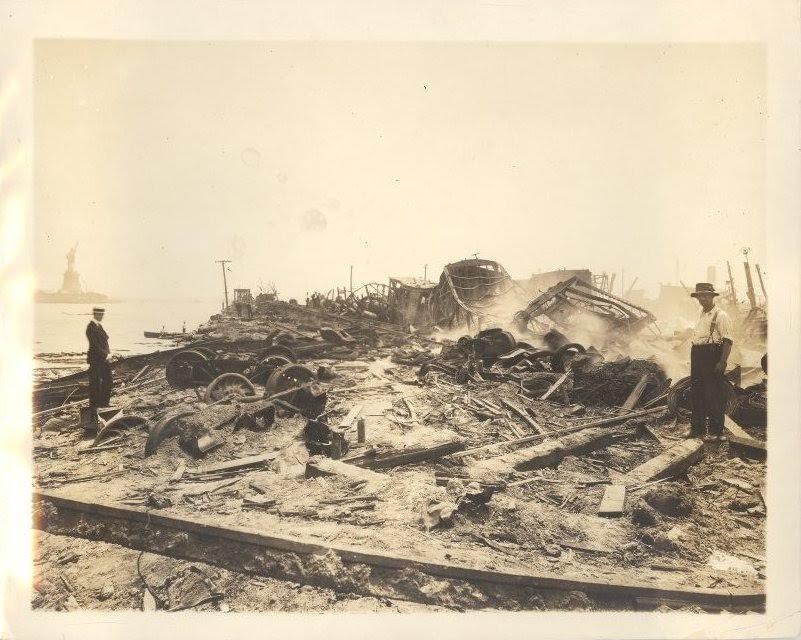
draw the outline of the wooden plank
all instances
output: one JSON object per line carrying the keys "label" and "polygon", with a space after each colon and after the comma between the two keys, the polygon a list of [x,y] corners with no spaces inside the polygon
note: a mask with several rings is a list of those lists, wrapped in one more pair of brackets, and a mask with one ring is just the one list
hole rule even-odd
{"label": "wooden plank", "polygon": [[530,427],[540,434],[546,433],[546,431],[535,421],[528,414],[528,413],[512,402],[506,399],[501,399],[501,403],[509,409],[519,417],[523,419]]}
{"label": "wooden plank", "polygon": [[190,471],[186,471],[188,475],[208,474],[236,470],[252,467],[259,466],[269,461],[274,459],[278,456],[278,452],[268,452],[270,453],[259,454],[227,461],[221,463],[204,466],[196,470]]}
{"label": "wooden plank", "polygon": [[[75,527],[71,519],[79,518],[88,525],[105,524],[116,521],[127,523],[129,534],[125,542],[132,548],[148,549],[161,538],[155,530],[181,531],[191,534],[183,544],[157,548],[154,552],[195,560],[211,561],[219,566],[230,566],[233,570],[259,573],[262,563],[248,561],[247,554],[233,553],[209,553],[209,549],[227,548],[231,545],[241,544],[261,555],[266,549],[304,554],[322,555],[331,552],[339,556],[343,562],[364,564],[387,569],[414,569],[432,575],[480,583],[502,584],[540,589],[577,590],[606,597],[645,597],[676,600],[681,602],[721,608],[740,606],[764,608],[766,594],[761,590],[658,587],[652,583],[610,578],[580,578],[562,574],[481,569],[450,562],[405,556],[352,546],[334,546],[303,538],[277,535],[251,528],[221,525],[210,519],[169,514],[144,508],[74,500],[48,491],[38,491],[33,496],[37,507],[49,516],[35,519],[36,526],[53,533],[86,536],[114,536],[115,528],[100,526]],[[260,570],[269,575],[276,570],[272,564]],[[137,525],[147,535],[133,535]],[[64,529],[59,527],[60,520],[64,520]],[[244,563],[232,565],[242,558]]]}
{"label": "wooden plank", "polygon": [[361,413],[363,408],[363,404],[356,404],[351,408],[347,414],[342,420],[339,425],[339,429],[344,430],[352,428],[355,422]]}
{"label": "wooden plank", "polygon": [[728,437],[729,443],[729,451],[746,458],[764,461],[767,457],[767,450],[765,444],[761,441],[751,438],[741,438],[731,435]]}
{"label": "wooden plank", "polygon": [[647,385],[650,375],[649,373],[644,373],[629,395],[621,407],[620,412],[626,412],[631,411],[639,401]]}
{"label": "wooden plank", "polygon": [[623,515],[626,495],[626,489],[625,485],[609,485],[606,488],[597,513],[599,516],[612,517]]}
{"label": "wooden plank", "polygon": [[305,477],[308,478],[324,476],[339,476],[356,480],[362,480],[382,482],[387,480],[388,476],[351,464],[338,460],[334,460],[330,458],[319,456],[309,460],[306,465]]}
{"label": "wooden plank", "polygon": [[384,469],[414,463],[437,459],[464,449],[465,445],[464,441],[460,440],[455,440],[438,445],[426,448],[416,449],[411,451],[385,455],[378,455],[357,460],[354,460],[353,464],[372,469]]}
{"label": "wooden plank", "polygon": [[753,485],[735,478],[721,478],[721,482],[747,493],[752,493],[754,489]]}
{"label": "wooden plank", "polygon": [[570,372],[565,372],[540,398],[542,400],[547,400],[565,381],[568,377]]}
{"label": "wooden plank", "polygon": [[153,596],[146,587],[143,591],[143,603],[142,608],[144,612],[156,611],[157,607],[156,602]]}
{"label": "wooden plank", "polygon": [[703,440],[698,439],[686,439],[632,470],[623,479],[627,486],[645,483],[649,481],[679,474],[703,458],[704,450]]}
{"label": "wooden plank", "polygon": [[239,477],[232,479],[226,479],[214,482],[203,483],[196,487],[183,491],[183,496],[188,496],[190,497],[200,495],[207,493],[212,493],[220,489],[240,482],[243,478]]}
{"label": "wooden plank", "polygon": [[129,382],[129,384],[136,382],[141,376],[144,372],[148,370],[150,366],[149,364],[145,364],[133,377]]}
{"label": "wooden plank", "polygon": [[608,418],[591,421],[586,423],[548,432],[541,434],[535,434],[511,441],[501,441],[461,451],[450,455],[453,458],[459,458],[471,455],[491,449],[499,446],[524,444],[537,441],[549,437],[559,437],[566,434],[573,433],[592,427],[611,426],[625,422],[631,419],[641,417],[663,411],[663,408],[659,407],[651,409],[637,412],[623,416],[615,416]]}
{"label": "wooden plank", "polygon": [[538,445],[479,462],[477,467],[497,473],[510,472],[514,469],[520,471],[544,468],[555,465],[569,455],[582,455],[599,448],[608,446],[621,432],[602,428],[594,428],[567,435],[561,438],[548,440]]}
{"label": "wooden plank", "polygon": [[767,454],[766,443],[751,436],[727,415],[724,418],[724,427],[728,434],[729,446],[731,451],[746,458],[758,460],[766,460]]}
{"label": "wooden plank", "polygon": [[744,430],[732,419],[728,415],[724,415],[724,427],[727,432],[731,435],[741,439],[749,439],[754,440],[754,438]]}
{"label": "wooden plank", "polygon": [[178,466],[176,470],[170,478],[170,482],[176,482],[180,480],[183,476],[186,470],[186,465],[185,461],[181,461]]}
{"label": "wooden plank", "polygon": [[89,404],[89,398],[82,400],[78,401],[56,407],[33,413],[31,418],[39,418],[44,417],[63,410],[80,407]]}

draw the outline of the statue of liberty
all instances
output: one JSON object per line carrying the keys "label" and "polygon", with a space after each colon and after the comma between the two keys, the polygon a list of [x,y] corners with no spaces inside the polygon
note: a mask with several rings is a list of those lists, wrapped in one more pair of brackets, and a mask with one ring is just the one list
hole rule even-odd
{"label": "statue of liberty", "polygon": [[66,255],[67,261],[67,268],[63,275],[63,280],[61,290],[62,293],[73,294],[80,294],[82,291],[79,274],[74,268],[76,252],[77,251],[78,243],[76,243],[75,246],[70,249]]}

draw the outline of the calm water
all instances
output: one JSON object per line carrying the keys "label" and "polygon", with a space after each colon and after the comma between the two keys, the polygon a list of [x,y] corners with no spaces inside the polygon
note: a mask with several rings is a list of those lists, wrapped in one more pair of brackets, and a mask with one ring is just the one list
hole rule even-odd
{"label": "calm water", "polygon": [[[184,321],[188,333],[209,319],[210,315],[219,312],[219,306],[213,301],[198,302],[172,301],[127,301],[100,305],[106,309],[103,325],[109,335],[111,351],[122,356],[151,352],[171,345],[170,341],[144,339],[143,331],[159,331],[163,328],[169,332],[180,332]],[[53,304],[37,303],[34,310],[34,353],[86,352],[87,347],[85,328],[91,317],[92,304]]]}

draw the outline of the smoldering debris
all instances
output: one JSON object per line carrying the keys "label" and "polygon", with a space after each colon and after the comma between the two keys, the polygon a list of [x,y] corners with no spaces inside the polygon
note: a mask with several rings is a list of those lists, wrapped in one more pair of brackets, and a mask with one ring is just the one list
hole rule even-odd
{"label": "smoldering debris", "polygon": [[[37,524],[62,546],[76,545],[83,557],[115,556],[103,542],[210,565],[232,580],[298,581],[332,596],[318,607],[333,610],[342,599],[400,598],[425,605],[464,608],[632,608],[638,599],[685,608],[760,610],[764,605],[764,428],[757,412],[768,385],[746,366],[732,376],[728,429],[733,445],[687,440],[686,382],[660,364],[674,341],[644,330],[652,323],[645,314],[633,321],[603,295],[569,322],[554,322],[545,312],[524,327],[513,323],[520,287],[492,260],[450,264],[437,283],[395,279],[386,287],[310,298],[307,305],[261,296],[216,316],[176,349],[114,362],[116,422],[79,421],[85,372],[40,385],[35,392]],[[74,595],[57,576],[74,577],[47,548],[57,542],[45,543],[35,608],[93,607],[123,606],[151,586],[166,609],[203,600],[195,591],[215,595],[198,608],[249,606],[226,588],[217,591],[183,571],[173,585],[141,584],[129,562],[101,575],[87,574],[93,588]],[[312,569],[322,558],[354,579],[335,580]],[[752,571],[729,571],[711,559],[734,555]],[[618,320],[582,321],[599,304]]]}

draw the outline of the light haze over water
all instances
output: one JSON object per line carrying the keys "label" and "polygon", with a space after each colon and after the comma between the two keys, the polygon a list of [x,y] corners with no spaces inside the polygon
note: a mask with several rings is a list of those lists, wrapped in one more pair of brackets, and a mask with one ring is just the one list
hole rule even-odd
{"label": "light haze over water", "polygon": [[[124,356],[155,351],[172,345],[171,341],[148,339],[144,338],[143,331],[156,331],[181,332],[184,321],[187,332],[191,332],[220,310],[215,301],[153,301],[153,300],[115,302],[98,305],[106,309],[103,325],[108,333],[112,353]],[[34,354],[87,351],[85,328],[91,318],[92,304],[64,304],[36,303],[34,310]]]}

